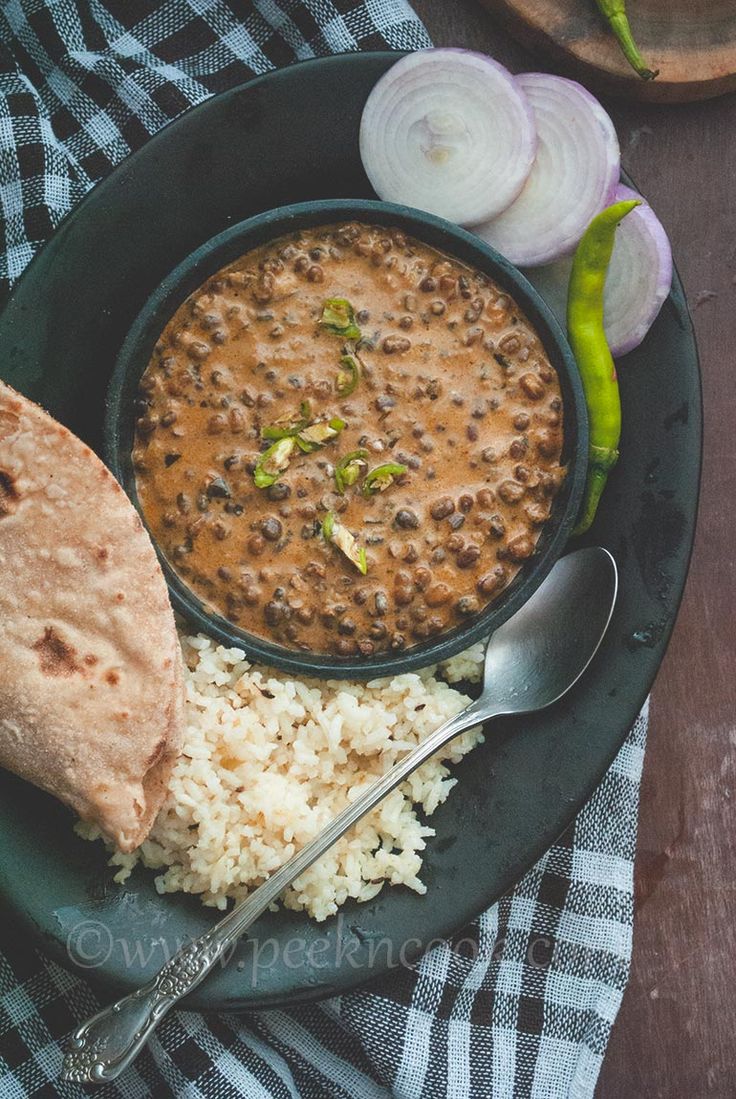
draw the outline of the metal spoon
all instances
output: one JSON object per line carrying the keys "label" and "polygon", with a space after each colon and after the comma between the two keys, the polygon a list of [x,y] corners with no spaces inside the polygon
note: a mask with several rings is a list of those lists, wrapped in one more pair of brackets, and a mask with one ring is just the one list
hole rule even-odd
{"label": "metal spoon", "polygon": [[159,1022],[178,1001],[201,983],[218,959],[280,895],[284,889],[422,763],[463,730],[497,716],[529,713],[545,708],[561,698],[580,678],[598,649],[610,621],[617,593],[617,570],[612,556],[605,549],[592,547],[579,550],[560,560],[533,596],[491,638],[486,649],[483,691],[480,697],[429,736],[334,819],[330,825],[204,935],[182,948],[148,984],[92,1017],[74,1033],[64,1059],[62,1078],[67,1081],[90,1083],[114,1080],[137,1056]]}

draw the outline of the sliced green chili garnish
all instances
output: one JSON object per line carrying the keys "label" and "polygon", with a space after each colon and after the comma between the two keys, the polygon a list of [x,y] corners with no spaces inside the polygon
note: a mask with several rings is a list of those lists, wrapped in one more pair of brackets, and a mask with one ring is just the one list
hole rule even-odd
{"label": "sliced green chili garnish", "polygon": [[333,535],[335,522],[335,512],[329,511],[322,523],[322,530],[323,536],[327,541],[331,541]]}
{"label": "sliced green chili garnish", "polygon": [[311,407],[309,401],[302,401],[300,405],[300,418],[294,414],[289,417],[284,417],[278,420],[273,424],[262,428],[261,435],[262,439],[278,440],[296,435],[310,424],[311,418]]}
{"label": "sliced green chili garnish", "polygon": [[363,575],[367,575],[367,560],[365,548],[359,546],[351,532],[337,520],[334,512],[328,512],[322,524],[323,537],[337,547],[358,569]]}
{"label": "sliced green chili garnish", "polygon": [[363,491],[364,495],[369,496],[377,492],[381,492],[388,488],[393,482],[395,478],[404,474],[408,471],[408,466],[397,463],[385,463],[371,470],[366,476],[363,483]]}
{"label": "sliced green chili garnish", "polygon": [[335,467],[334,474],[337,489],[342,494],[346,488],[356,483],[360,475],[362,467],[366,465],[369,454],[367,450],[360,449],[349,453],[340,460]]}
{"label": "sliced green chili garnish", "polygon": [[295,436],[304,428],[308,426],[308,420],[300,420],[288,427],[275,424],[264,427],[261,431],[261,438],[269,440],[279,440]]}
{"label": "sliced green chili garnish", "polygon": [[361,332],[355,321],[355,312],[350,302],[343,298],[330,298],[325,301],[320,323],[328,332],[350,340],[357,340],[361,338]]}
{"label": "sliced green chili garnish", "polygon": [[346,354],[341,357],[340,362],[342,368],[338,373],[336,383],[336,389],[338,394],[342,397],[348,396],[354,392],[360,380],[360,366],[358,358],[351,354]]}
{"label": "sliced green chili garnish", "polygon": [[309,402],[303,401],[300,406],[301,418],[292,417],[281,419],[261,429],[261,438],[271,440],[281,440],[293,438],[299,449],[306,453],[310,453],[337,436],[346,426],[345,421],[336,416],[327,421],[311,422],[311,410]]}
{"label": "sliced green chili garnish", "polygon": [[278,480],[280,475],[287,467],[296,445],[295,439],[291,436],[277,441],[260,455],[253,474],[256,487],[261,488],[268,488]]}
{"label": "sliced green chili garnish", "polygon": [[295,437],[296,443],[303,452],[309,453],[317,449],[333,439],[345,428],[346,422],[338,417],[334,417],[327,421],[321,421],[301,430]]}

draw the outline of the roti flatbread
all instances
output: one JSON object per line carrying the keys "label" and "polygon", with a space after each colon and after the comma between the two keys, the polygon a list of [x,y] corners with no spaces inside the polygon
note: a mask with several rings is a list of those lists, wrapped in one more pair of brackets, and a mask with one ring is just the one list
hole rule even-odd
{"label": "roti flatbread", "polygon": [[132,851],[145,839],[163,799],[180,742],[183,719],[181,654],[166,586],[152,545],[138,515],[114,477],[85,444],[45,412],[0,381],[0,764],[57,797],[94,824],[123,851]]}

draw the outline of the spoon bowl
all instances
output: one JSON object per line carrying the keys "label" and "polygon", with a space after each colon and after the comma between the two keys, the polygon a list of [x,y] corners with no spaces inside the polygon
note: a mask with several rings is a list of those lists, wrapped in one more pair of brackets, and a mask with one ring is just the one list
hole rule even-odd
{"label": "spoon bowl", "polygon": [[553,704],[576,683],[594,656],[610,622],[618,590],[617,570],[612,555],[602,547],[588,547],[562,558],[528,601],[492,635],[486,650],[483,691],[478,701],[490,705],[487,717],[536,711]]}

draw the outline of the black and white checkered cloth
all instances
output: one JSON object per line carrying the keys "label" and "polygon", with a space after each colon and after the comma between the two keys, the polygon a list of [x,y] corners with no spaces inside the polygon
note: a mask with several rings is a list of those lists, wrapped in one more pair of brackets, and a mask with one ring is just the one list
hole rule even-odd
{"label": "black and white checkered cloth", "polygon": [[[642,715],[597,793],[565,835],[508,895],[453,941],[433,948],[422,960],[361,991],[318,1005],[240,1016],[176,1012],[166,1019],[143,1055],[121,1080],[96,1092],[102,1097],[214,1099],[245,1097],[373,1099],[380,1096],[467,1099],[590,1097],[627,979],[632,939],[633,869],[639,785],[647,719]],[[256,74],[310,56],[356,49],[419,48],[429,44],[427,33],[403,0],[0,0],[0,279],[7,288],[84,193],[161,126],[204,98]],[[90,988],[27,942],[13,941],[10,929],[0,923],[0,1099],[82,1096],[82,1088],[58,1083],[62,1038],[100,1005]]]}

